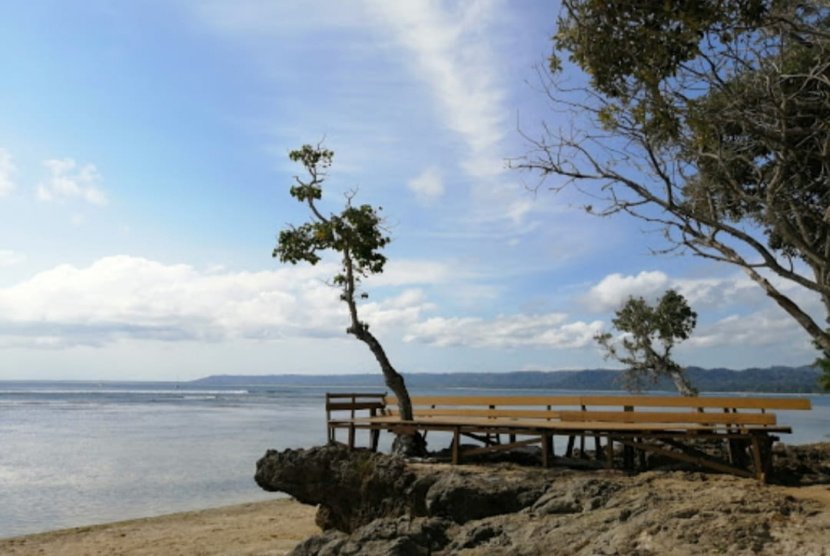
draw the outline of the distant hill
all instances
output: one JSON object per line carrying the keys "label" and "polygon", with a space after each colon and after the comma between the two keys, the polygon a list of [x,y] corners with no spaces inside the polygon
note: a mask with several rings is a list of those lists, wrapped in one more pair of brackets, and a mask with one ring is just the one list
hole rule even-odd
{"label": "distant hill", "polygon": [[[462,388],[511,388],[581,390],[623,390],[617,379],[620,371],[604,369],[570,371],[524,371],[493,373],[409,373],[404,376],[410,389]],[[792,367],[776,366],[775,367],[734,370],[720,368],[708,369],[690,367],[687,372],[693,385],[703,392],[743,391],[748,392],[799,393],[820,392],[817,381],[821,371],[811,366]],[[215,375],[193,381],[197,385],[239,386],[281,385],[384,388],[382,375],[378,372],[367,374],[332,375],[310,375],[292,374],[270,375]],[[674,391],[671,381],[664,380],[655,385],[652,389]]]}

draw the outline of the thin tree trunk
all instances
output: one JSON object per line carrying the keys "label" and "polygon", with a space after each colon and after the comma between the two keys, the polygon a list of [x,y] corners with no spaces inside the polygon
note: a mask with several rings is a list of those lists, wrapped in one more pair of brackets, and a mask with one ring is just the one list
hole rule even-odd
{"label": "thin tree trunk", "polygon": [[683,396],[691,397],[699,395],[697,389],[693,387],[681,369],[676,369],[669,372],[670,375],[678,392]]}
{"label": "thin tree trunk", "polygon": [[[354,298],[355,290],[355,284],[353,266],[349,250],[345,249],[343,256],[343,261],[346,274],[343,297],[349,309],[351,325],[346,331],[366,344],[374,355],[384,376],[385,383],[396,396],[401,419],[406,421],[413,420],[413,414],[411,400],[402,375],[398,373],[389,360],[381,344],[368,329],[368,325],[360,320],[357,311],[357,305]],[[393,446],[393,452],[408,456],[423,456],[426,452],[426,443],[421,435],[417,431],[411,434],[399,435]]]}

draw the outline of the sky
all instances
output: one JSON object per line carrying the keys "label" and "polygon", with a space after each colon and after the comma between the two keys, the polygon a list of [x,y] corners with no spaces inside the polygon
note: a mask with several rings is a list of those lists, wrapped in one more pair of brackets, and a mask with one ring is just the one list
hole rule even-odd
{"label": "sky", "polygon": [[[353,191],[357,202],[381,206],[391,238],[386,271],[365,283],[369,296],[360,309],[400,372],[551,370],[609,367],[594,339],[630,294],[654,299],[670,287],[682,292],[699,315],[697,331],[675,351],[681,364],[737,368],[807,364],[817,356],[805,334],[737,268],[686,256],[651,254],[665,245],[656,231],[625,217],[602,219],[585,214],[579,194],[550,192],[555,183],[508,168],[506,162],[531,150],[522,133],[534,134],[542,123],[565,126],[540,89],[539,71],[544,69],[557,14],[556,4],[539,0],[458,2],[373,0],[282,2],[259,0],[137,0],[133,2],[32,0],[5,5],[0,29],[0,379],[185,380],[213,374],[338,373],[374,372],[378,369],[366,346],[345,334],[349,316],[328,280],[338,271],[337,259],[329,256],[316,266],[281,264],[271,256],[279,229],[306,221],[308,212],[287,193],[299,168],[286,156],[294,147],[321,142],[336,153],[321,208],[333,213]],[[807,293],[784,285],[786,291],[816,313],[819,304]]]}

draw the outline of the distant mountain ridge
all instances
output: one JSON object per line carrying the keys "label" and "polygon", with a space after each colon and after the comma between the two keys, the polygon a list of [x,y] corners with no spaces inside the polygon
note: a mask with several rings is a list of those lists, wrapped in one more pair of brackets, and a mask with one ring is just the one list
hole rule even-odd
{"label": "distant mountain ridge", "polygon": [[[491,373],[405,373],[407,384],[411,389],[442,388],[512,388],[580,390],[610,390],[619,391],[624,389],[618,380],[620,371],[605,369],[567,371],[522,371]],[[821,372],[813,366],[788,367],[784,366],[735,370],[721,368],[705,369],[691,366],[687,372],[692,384],[702,392],[744,391],[748,392],[799,393],[822,392],[817,382]],[[378,372],[364,374],[324,375],[281,374],[271,375],[214,375],[191,382],[198,385],[241,386],[282,385],[384,388],[382,375]],[[672,383],[667,379],[654,384],[653,390],[674,390]]]}

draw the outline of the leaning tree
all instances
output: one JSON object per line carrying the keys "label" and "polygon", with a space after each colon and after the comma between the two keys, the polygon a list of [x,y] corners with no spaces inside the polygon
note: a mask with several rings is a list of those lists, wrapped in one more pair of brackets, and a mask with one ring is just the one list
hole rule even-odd
{"label": "leaning tree", "polygon": [[673,359],[672,352],[675,345],[681,341],[688,339],[696,325],[697,315],[689,306],[684,296],[670,289],[654,304],[650,304],[642,297],[630,297],[616,313],[612,321],[614,328],[621,333],[617,339],[610,331],[596,334],[595,339],[604,349],[607,357],[612,358],[625,365],[623,379],[628,390],[640,391],[647,383],[656,383],[663,377],[671,379],[679,393],[684,396],[694,396],[698,393],[685,374],[685,369]]}
{"label": "leaning tree", "polygon": [[824,357],[830,356],[830,331],[808,304],[792,295],[788,286],[797,285],[815,294],[821,316],[830,322],[830,3],[826,0],[702,0],[695,2],[634,2],[626,0],[563,0],[546,89],[555,108],[570,122],[559,129],[548,122],[540,136],[529,136],[531,151],[513,165],[555,178],[554,189],[576,188],[590,196],[589,211],[599,215],[629,214],[663,229],[668,247],[739,267],[811,337]]}
{"label": "leaning tree", "polygon": [[[359,290],[361,279],[383,272],[386,258],[381,251],[390,241],[383,228],[379,210],[368,204],[357,206],[352,205],[354,193],[347,195],[345,208],[337,214],[324,215],[317,205],[323,194],[323,187],[334,153],[320,145],[305,145],[289,154],[291,160],[302,164],[308,176],[304,179],[294,175],[294,183],[289,194],[299,202],[307,204],[312,220],[299,226],[291,226],[280,231],[277,245],[272,254],[282,262],[317,264],[321,259],[320,252],[332,250],[339,254],[341,262],[340,270],[331,281],[340,291],[340,299],[347,305],[351,323],[346,332],[367,345],[380,366],[386,384],[397,397],[401,420],[412,420],[412,406],[403,376],[394,368],[380,342],[370,331],[368,323],[360,319],[357,299],[369,297],[367,293]],[[393,446],[393,451],[407,455],[423,455],[426,441],[416,432],[398,436]]]}

